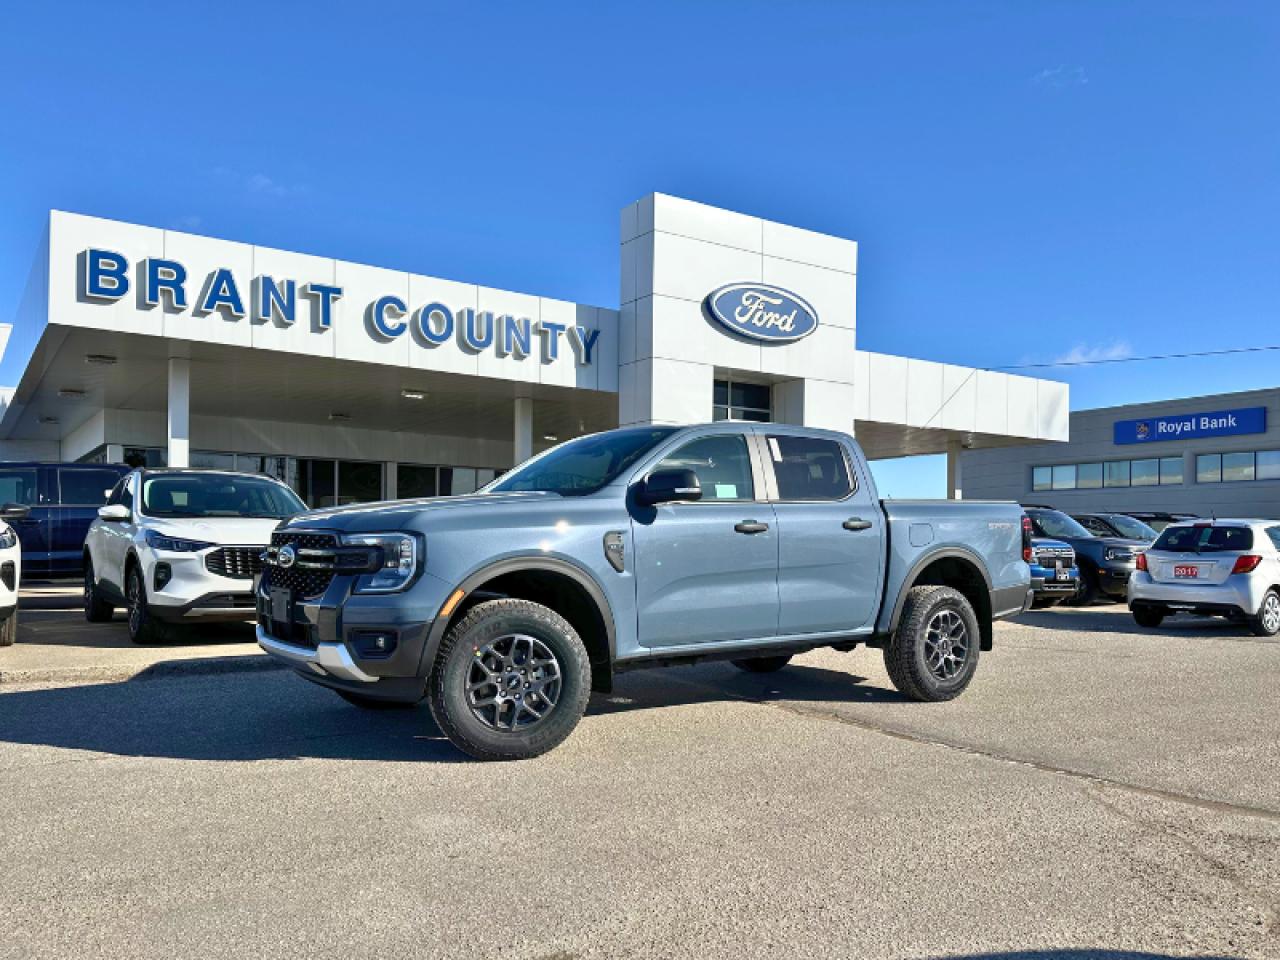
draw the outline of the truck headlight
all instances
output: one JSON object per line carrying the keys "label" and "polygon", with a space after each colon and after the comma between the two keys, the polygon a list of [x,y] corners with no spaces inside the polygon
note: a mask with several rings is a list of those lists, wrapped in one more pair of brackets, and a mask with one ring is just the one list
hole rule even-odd
{"label": "truck headlight", "polygon": [[376,571],[359,574],[353,591],[358,594],[392,593],[403,590],[412,582],[418,572],[420,560],[424,551],[419,537],[413,534],[399,533],[379,533],[342,535],[342,544],[349,546],[373,547],[378,549],[380,556],[380,565]]}
{"label": "truck headlight", "polygon": [[6,549],[14,547],[18,544],[18,539],[16,533],[11,526],[5,525],[3,531],[0,531],[0,549]]}
{"label": "truck headlight", "polygon": [[153,529],[148,529],[145,534],[146,545],[160,551],[185,553],[196,552],[215,546],[213,543],[169,536],[163,534]]}

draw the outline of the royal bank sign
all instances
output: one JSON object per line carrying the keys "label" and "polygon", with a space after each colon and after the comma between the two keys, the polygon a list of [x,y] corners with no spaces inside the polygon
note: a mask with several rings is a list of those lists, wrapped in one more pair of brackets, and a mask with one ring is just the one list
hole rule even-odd
{"label": "royal bank sign", "polygon": [[1266,407],[1252,407],[1229,410],[1118,421],[1114,422],[1114,443],[1121,445],[1235,435],[1265,433],[1267,428]]}
{"label": "royal bank sign", "polygon": [[[177,312],[190,310],[196,317],[217,314],[233,319],[291,327],[297,321],[299,298],[310,300],[313,325],[319,332],[330,330],[334,321],[334,306],[344,295],[342,286],[261,275],[253,277],[246,292],[230,268],[217,268],[198,280],[191,278],[182,262],[171,259],[145,258],[131,271],[127,257],[109,250],[89,247],[79,255],[79,295],[90,302],[113,303],[133,293],[142,308],[162,306]],[[542,362],[551,363],[566,355],[560,344],[564,341],[578,366],[592,365],[600,330],[515,315],[499,315],[470,308],[456,309],[440,301],[411,305],[393,294],[370,301],[363,310],[365,328],[375,341],[390,342],[408,334],[425,347],[439,347],[454,341],[472,354],[492,349],[499,356],[521,359],[537,352]]]}

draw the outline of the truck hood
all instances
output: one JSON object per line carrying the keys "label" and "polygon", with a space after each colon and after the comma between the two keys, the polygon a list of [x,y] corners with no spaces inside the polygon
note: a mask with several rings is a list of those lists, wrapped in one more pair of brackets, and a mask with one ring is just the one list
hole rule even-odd
{"label": "truck hood", "polygon": [[542,491],[475,494],[403,500],[320,509],[301,514],[289,521],[289,528],[310,528],[364,532],[405,529],[425,515],[447,511],[490,510],[522,504],[535,505],[564,502],[559,494]]}
{"label": "truck hood", "polygon": [[146,519],[145,527],[170,536],[227,545],[243,545],[248,546],[265,545],[269,543],[272,532],[281,521],[275,518],[227,517],[199,518],[151,518]]}

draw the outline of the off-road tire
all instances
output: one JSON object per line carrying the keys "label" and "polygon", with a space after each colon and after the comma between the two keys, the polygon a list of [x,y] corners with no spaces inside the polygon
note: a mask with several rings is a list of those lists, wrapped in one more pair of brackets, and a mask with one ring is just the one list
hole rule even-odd
{"label": "off-road tire", "polygon": [[16,641],[17,637],[18,615],[17,608],[0,625],[0,647],[12,646]]}
{"label": "off-road tire", "polygon": [[112,619],[114,612],[114,606],[103,598],[94,578],[94,571],[91,559],[86,556],[85,563],[83,598],[84,617],[88,622],[97,623],[108,622]]}
{"label": "off-road tire", "polygon": [[[968,600],[958,590],[943,586],[920,586],[909,591],[897,628],[883,649],[885,667],[895,688],[906,697],[916,701],[933,702],[954,699],[968,686],[977,668],[981,636],[977,618]],[[954,613],[963,625],[967,639],[967,647],[965,659],[954,675],[944,679],[935,675],[926,661],[926,640],[930,625],[937,616],[946,611]]]}
{"label": "off-road tire", "polygon": [[417,706],[417,702],[383,699],[371,697],[344,690],[334,689],[335,693],[344,700],[353,705],[368,710],[378,711],[412,709]]}
{"label": "off-road tire", "polygon": [[169,639],[170,632],[167,624],[154,617],[149,608],[143,574],[140,565],[134,564],[130,569],[126,581],[126,594],[129,600],[127,622],[131,641],[142,646],[161,644]]}
{"label": "off-road tire", "polygon": [[[561,744],[575,728],[585,711],[591,692],[591,664],[584,644],[572,626],[556,612],[540,604],[523,599],[503,598],[478,604],[448,631],[436,656],[428,683],[428,704],[439,730],[461,751],[478,760],[493,761],[528,759],[542,754]],[[531,636],[547,647],[558,661],[561,679],[559,696],[548,714],[527,730],[500,731],[478,718],[467,701],[466,688],[473,659],[488,644],[510,635]]]}
{"label": "off-road tire", "polygon": [[1131,612],[1134,620],[1137,625],[1144,628],[1156,628],[1160,626],[1167,615],[1165,611],[1161,609],[1147,606],[1134,607]]}
{"label": "off-road tire", "polygon": [[771,656],[760,657],[731,660],[733,666],[750,673],[771,673],[783,669],[792,659],[791,655]]}
{"label": "off-road tire", "polygon": [[1249,618],[1248,623],[1251,631],[1255,636],[1264,637],[1272,637],[1280,633],[1280,621],[1269,615],[1268,606],[1272,602],[1280,605],[1280,593],[1273,589],[1268,591],[1261,602],[1257,616]]}

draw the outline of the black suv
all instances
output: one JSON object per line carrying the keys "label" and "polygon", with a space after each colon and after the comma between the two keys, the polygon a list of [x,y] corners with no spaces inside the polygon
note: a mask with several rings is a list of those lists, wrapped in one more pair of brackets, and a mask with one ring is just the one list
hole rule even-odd
{"label": "black suv", "polygon": [[1034,535],[1065,541],[1074,548],[1080,573],[1080,588],[1073,602],[1080,605],[1090,604],[1099,600],[1123,601],[1127,598],[1128,580],[1135,566],[1137,555],[1149,545],[1146,541],[1126,538],[1096,536],[1067,514],[1052,508],[1025,505],[1025,513],[1031,519]]}
{"label": "black suv", "polygon": [[1080,513],[1071,516],[1095,536],[1140,540],[1150,543],[1154,541],[1159,532],[1147,524],[1131,515],[1112,513]]}

